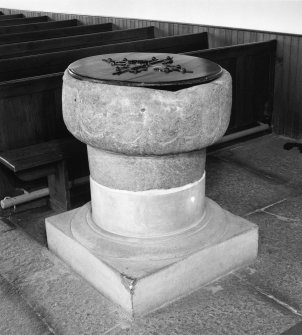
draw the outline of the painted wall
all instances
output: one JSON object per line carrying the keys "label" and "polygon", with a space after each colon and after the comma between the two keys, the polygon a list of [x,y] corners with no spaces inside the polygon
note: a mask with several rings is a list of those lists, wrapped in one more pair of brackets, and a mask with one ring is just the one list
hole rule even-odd
{"label": "painted wall", "polygon": [[55,0],[51,1],[41,0],[0,0],[0,7],[6,8],[81,14],[109,16],[146,19],[211,25],[272,31],[302,34],[302,0],[85,0]]}

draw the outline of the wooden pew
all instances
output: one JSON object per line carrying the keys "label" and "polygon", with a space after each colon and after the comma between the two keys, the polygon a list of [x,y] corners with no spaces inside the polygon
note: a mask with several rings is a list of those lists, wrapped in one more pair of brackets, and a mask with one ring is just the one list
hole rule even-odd
{"label": "wooden pew", "polygon": [[78,59],[90,56],[101,54],[121,52],[132,52],[130,51],[145,52],[151,51],[162,52],[181,53],[199,49],[203,49],[208,47],[207,33],[191,34],[158,38],[121,43],[111,44],[100,46],[77,49],[65,51],[57,52],[21,57],[0,60],[0,80],[5,81],[35,76],[64,71],[69,64]]}
{"label": "wooden pew", "polygon": [[107,32],[92,33],[88,34],[56,38],[34,41],[19,43],[0,45],[0,59],[25,56],[37,54],[41,54],[58,51],[67,50],[71,50],[77,48],[110,44],[131,41],[154,38],[155,34],[154,27],[144,27],[146,28],[141,28],[122,30]]}
{"label": "wooden pew", "polygon": [[238,131],[259,125],[259,122],[269,123],[271,119],[273,107],[274,81],[274,77],[276,50],[276,40],[272,40],[266,42],[254,43],[230,46],[212,49],[189,52],[188,55],[205,58],[217,63],[230,72],[233,82],[233,90],[231,119],[227,133]]}
{"label": "wooden pew", "polygon": [[38,17],[21,18],[11,19],[0,21],[0,26],[9,26],[22,25],[30,23],[45,22],[49,20],[49,17],[47,16],[36,16]]}
{"label": "wooden pew", "polygon": [[114,29],[114,25],[111,23],[105,23],[103,24],[87,25],[71,27],[54,29],[45,30],[29,32],[19,33],[4,34],[0,35],[0,45],[5,44],[19,43],[23,42],[41,40],[56,38],[68,36],[73,36],[77,35],[94,33],[101,32],[111,31]]}
{"label": "wooden pew", "polygon": [[[30,181],[43,177],[47,177],[50,200],[51,207],[60,210],[66,210],[70,209],[70,191],[69,177],[67,163],[70,158],[73,162],[75,157],[87,157],[87,152],[86,145],[72,137],[57,139],[5,152],[0,153],[0,163],[1,163],[16,174],[21,180]],[[88,169],[88,165],[86,163],[86,169]],[[76,160],[74,163],[79,164]]]}
{"label": "wooden pew", "polygon": [[[62,89],[62,76],[63,72],[59,72],[0,83],[0,156],[7,160],[10,155],[9,151],[31,145],[46,143],[55,139],[70,137],[63,121],[61,101]],[[128,43],[125,43],[127,50],[134,51],[142,51],[144,46],[148,51],[161,52],[183,52],[187,50],[199,49],[204,46],[204,34],[193,34],[193,38],[191,35],[179,36],[149,40],[151,46],[146,46],[146,41],[140,41],[140,43],[133,43],[131,49]],[[57,199],[63,199],[64,195],[69,196],[69,189],[67,188],[58,195]],[[77,161],[84,164],[83,169],[87,163],[87,157],[81,157],[77,156]],[[106,47],[106,52],[117,52],[115,45],[111,49]],[[61,205],[64,207],[69,201],[61,200]],[[5,196],[5,190],[0,190],[0,196]],[[63,63],[62,70],[71,62],[67,59],[66,66]],[[66,165],[71,164],[72,160],[66,159]],[[32,157],[29,161],[35,164],[36,160]],[[22,174],[24,179],[24,173],[29,178],[27,172],[23,170]],[[55,160],[52,164],[56,165],[59,161]],[[56,184],[56,177],[51,180]],[[33,146],[31,151],[36,152]],[[95,53],[99,54],[99,48]],[[58,207],[58,201],[54,201]],[[88,172],[86,165],[86,175]],[[66,185],[65,180],[62,184]],[[59,189],[57,186],[52,187]],[[91,55],[91,51],[87,55]],[[23,125],[19,127],[15,125]],[[30,170],[30,168],[24,170]],[[77,175],[71,177],[77,177]]]}
{"label": "wooden pew", "polygon": [[62,92],[62,73],[53,74],[0,83],[0,152],[46,141],[57,138],[66,137],[68,133],[64,124],[62,116],[61,98]]}
{"label": "wooden pew", "polygon": [[2,33],[3,34],[23,33],[28,32],[38,31],[54,29],[66,27],[73,27],[78,25],[79,21],[75,19],[70,19],[72,20],[53,21],[37,23],[31,23],[23,24],[19,25],[7,26],[0,27],[0,37]]}
{"label": "wooden pew", "polygon": [[[8,82],[4,85],[0,85],[0,156],[5,166],[0,166],[0,199],[12,193],[12,185],[26,182],[47,176],[47,182],[50,193],[50,203],[53,208],[66,210],[70,208],[70,191],[68,181],[87,174],[88,164],[85,145],[71,137],[64,124],[62,116],[61,98],[62,92],[62,72],[52,77],[52,75]],[[9,174],[7,167],[17,175],[18,179]],[[77,173],[72,175],[73,169],[69,168],[77,165]],[[26,147],[30,145],[35,145],[30,148]],[[16,151],[18,147],[22,151]]]}
{"label": "wooden pew", "polygon": [[13,19],[18,18],[24,18],[24,15],[22,14],[11,14],[9,15],[0,15],[0,21],[5,20]]}

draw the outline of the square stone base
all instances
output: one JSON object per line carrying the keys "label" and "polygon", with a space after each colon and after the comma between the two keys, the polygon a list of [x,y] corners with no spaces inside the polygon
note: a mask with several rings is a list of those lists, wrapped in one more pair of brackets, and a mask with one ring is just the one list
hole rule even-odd
{"label": "square stone base", "polygon": [[[99,255],[95,254],[77,241],[72,235],[70,225],[72,217],[76,214],[78,208],[46,219],[46,229],[49,249],[59,256],[65,262],[103,294],[121,306],[133,316],[145,314],[192,292],[202,286],[230,272],[248,264],[256,258],[258,246],[258,227],[242,218],[225,211],[228,228],[221,241],[208,245],[180,260],[170,262],[157,268],[142,276],[138,276],[135,271],[131,272],[131,268],[135,270],[135,264],[130,264],[128,268],[123,261],[116,261],[104,260]],[[130,269],[126,274],[125,269]]]}

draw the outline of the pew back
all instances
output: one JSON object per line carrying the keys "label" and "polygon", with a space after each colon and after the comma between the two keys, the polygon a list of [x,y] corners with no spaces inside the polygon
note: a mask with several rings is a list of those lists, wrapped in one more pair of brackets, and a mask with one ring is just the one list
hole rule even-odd
{"label": "pew back", "polygon": [[105,45],[101,46],[76,49],[72,50],[27,56],[0,60],[0,75],[1,81],[6,81],[34,76],[36,76],[64,71],[69,64],[81,58],[100,54],[137,51],[138,52],[146,52],[151,51],[155,52],[176,53],[182,53],[194,50],[207,48],[208,44],[207,33],[191,34],[167,37],[162,37],[151,39]]}
{"label": "pew back", "polygon": [[4,20],[0,20],[0,26],[7,26],[22,25],[30,23],[45,22],[49,20],[49,17],[47,16],[36,16],[38,17],[20,18],[10,19]]}
{"label": "pew back", "polygon": [[228,133],[245,129],[259,124],[259,122],[270,122],[273,109],[274,79],[274,73],[276,50],[276,39],[271,41],[230,46],[205,50],[196,51],[188,53],[190,55],[205,58],[217,63],[229,71],[232,77],[233,91],[233,99],[231,118]]}
{"label": "pew back", "polygon": [[23,42],[41,40],[62,37],[69,36],[73,36],[77,35],[95,33],[100,32],[111,31],[114,29],[114,25],[111,23],[105,23],[103,24],[87,25],[62,28],[45,30],[29,32],[18,33],[4,34],[0,34],[0,45],[5,44],[19,43]]}
{"label": "pew back", "polygon": [[19,57],[65,50],[71,50],[75,48],[110,44],[137,40],[154,38],[155,34],[154,27],[147,27],[141,28],[123,30],[108,32],[102,32],[56,38],[18,43],[0,45],[0,59]]}
{"label": "pew back", "polygon": [[24,15],[22,14],[11,14],[9,15],[0,15],[0,21],[5,20],[13,19],[18,18],[24,18]]}
{"label": "pew back", "polygon": [[74,19],[70,19],[72,20],[53,21],[37,23],[26,23],[18,25],[8,26],[0,26],[0,37],[2,33],[3,34],[20,33],[36,31],[53,29],[67,27],[77,26],[78,24],[78,20]]}

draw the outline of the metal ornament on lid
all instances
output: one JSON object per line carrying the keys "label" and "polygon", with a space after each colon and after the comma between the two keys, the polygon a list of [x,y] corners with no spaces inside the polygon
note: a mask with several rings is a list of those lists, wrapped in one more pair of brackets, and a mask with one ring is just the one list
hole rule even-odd
{"label": "metal ornament on lid", "polygon": [[[153,57],[150,59],[136,59],[128,60],[126,57],[121,60],[114,60],[111,58],[103,59],[101,60],[105,62],[116,68],[112,75],[120,75],[127,72],[136,74],[144,71],[148,71],[150,67],[155,71],[167,73],[174,72],[179,72],[184,74],[187,73],[193,73],[193,71],[190,71],[178,64],[173,65],[173,57],[168,56],[163,59],[158,59],[157,57]],[[153,66],[158,64],[158,66]]]}

